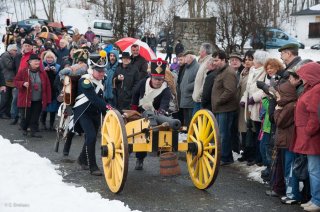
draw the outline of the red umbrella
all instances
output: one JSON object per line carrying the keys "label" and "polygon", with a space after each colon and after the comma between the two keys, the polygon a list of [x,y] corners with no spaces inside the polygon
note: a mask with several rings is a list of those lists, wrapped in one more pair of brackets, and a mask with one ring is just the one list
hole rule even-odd
{"label": "red umbrella", "polygon": [[131,46],[134,44],[136,44],[140,46],[140,52],[139,50],[140,55],[146,59],[148,61],[150,61],[158,58],[156,56],[152,49],[148,46],[148,44],[138,39],[129,37],[127,37],[121,39],[114,43],[124,52],[131,52]]}

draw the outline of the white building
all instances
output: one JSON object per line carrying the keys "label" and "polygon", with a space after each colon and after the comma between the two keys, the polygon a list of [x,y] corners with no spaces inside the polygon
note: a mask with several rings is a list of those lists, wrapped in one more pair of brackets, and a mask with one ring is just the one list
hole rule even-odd
{"label": "white building", "polygon": [[312,45],[320,43],[320,4],[319,4],[292,14],[292,16],[294,16],[296,20],[295,28],[295,32],[297,39],[298,39],[308,47],[312,46]]}

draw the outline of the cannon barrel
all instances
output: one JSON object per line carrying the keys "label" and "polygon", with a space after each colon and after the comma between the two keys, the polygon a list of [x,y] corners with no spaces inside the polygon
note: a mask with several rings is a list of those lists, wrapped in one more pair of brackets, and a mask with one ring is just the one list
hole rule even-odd
{"label": "cannon barrel", "polygon": [[[144,111],[142,115],[144,117],[149,119],[153,119],[158,123],[156,124],[160,125],[164,123],[168,123],[169,127],[174,130],[179,130],[181,126],[181,124],[180,120],[171,118],[164,115],[157,115],[153,113],[155,112],[149,111]],[[151,122],[152,124],[152,121]]]}

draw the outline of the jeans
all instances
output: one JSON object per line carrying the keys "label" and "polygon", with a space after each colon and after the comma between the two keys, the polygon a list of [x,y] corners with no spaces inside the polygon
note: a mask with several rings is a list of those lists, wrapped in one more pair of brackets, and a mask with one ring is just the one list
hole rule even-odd
{"label": "jeans", "polygon": [[311,196],[311,202],[317,205],[318,206],[320,206],[320,155],[307,155],[308,161],[308,169],[310,182]]}
{"label": "jeans", "polygon": [[295,159],[297,155],[287,149],[284,150],[285,156],[284,154],[285,159],[284,164],[284,174],[286,186],[286,196],[292,199],[300,201],[302,200],[302,196],[299,190],[299,181],[293,173],[293,164]]}
{"label": "jeans", "polygon": [[263,136],[260,142],[260,151],[263,165],[266,166],[270,166],[271,164],[271,160],[270,143],[269,145],[270,138],[270,134],[265,132],[264,131]]}
{"label": "jeans", "polygon": [[13,97],[11,107],[11,115],[13,119],[14,117],[14,119],[18,118],[19,114],[19,110],[17,106],[18,90],[17,88],[14,88],[12,93],[13,95]]}
{"label": "jeans", "polygon": [[224,162],[233,162],[232,147],[231,132],[232,134],[232,124],[234,120],[236,117],[236,113],[237,112],[234,111],[230,112],[214,113],[218,124],[221,141],[222,150],[221,153],[221,161]]}
{"label": "jeans", "polygon": [[192,118],[196,112],[202,108],[201,102],[195,102],[194,105],[194,107],[192,111]]}

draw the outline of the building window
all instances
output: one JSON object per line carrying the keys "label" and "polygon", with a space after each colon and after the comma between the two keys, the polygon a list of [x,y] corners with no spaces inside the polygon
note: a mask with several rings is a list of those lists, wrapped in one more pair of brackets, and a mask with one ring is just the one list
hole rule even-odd
{"label": "building window", "polygon": [[315,22],[317,23],[309,23],[309,38],[320,38],[320,22]]}

